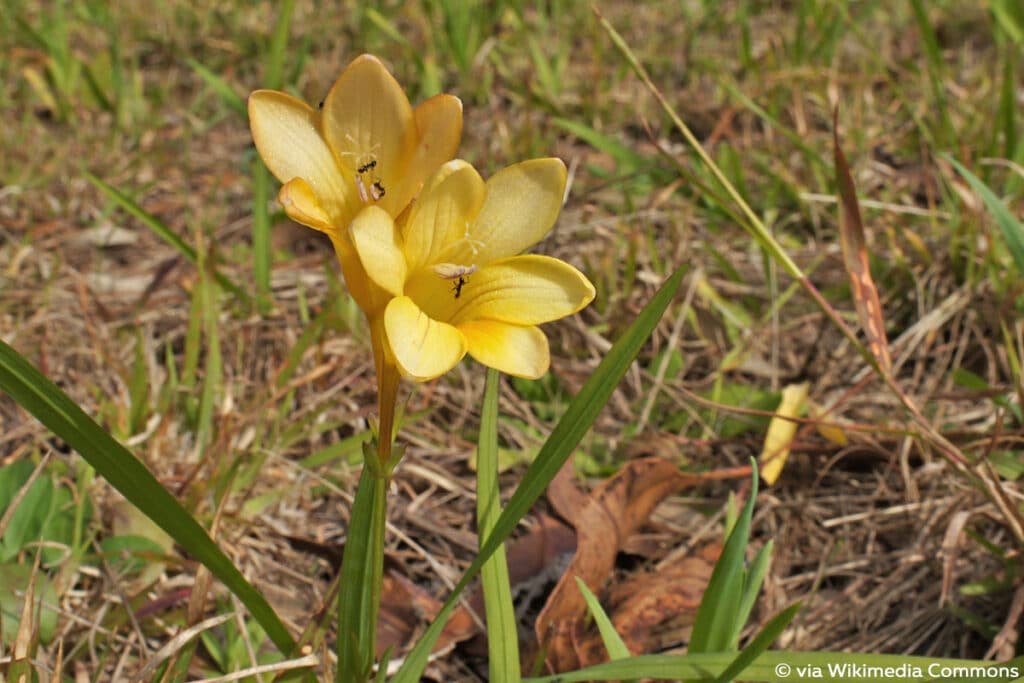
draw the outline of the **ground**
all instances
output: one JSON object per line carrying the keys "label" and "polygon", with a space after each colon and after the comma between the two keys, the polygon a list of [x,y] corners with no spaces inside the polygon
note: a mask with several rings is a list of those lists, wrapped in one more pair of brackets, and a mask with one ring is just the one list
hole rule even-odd
{"label": "ground", "polygon": [[[147,9],[90,3],[12,3],[0,11],[0,106],[0,337],[57,384],[136,456],[196,516],[297,633],[317,614],[335,577],[375,395],[373,363],[363,319],[345,292],[329,241],[287,219],[272,200],[253,199],[260,166],[240,104],[249,91],[274,85],[316,104],[351,58],[368,51],[382,58],[415,102],[442,90],[464,101],[463,156],[487,177],[508,163],[558,155],[571,169],[568,197],[555,231],[535,249],[580,267],[598,289],[592,307],[545,328],[552,348],[552,372],[539,382],[503,379],[500,398],[504,489],[510,492],[569,401],[672,270],[686,268],[680,293],[573,457],[578,485],[593,489],[633,459],[655,455],[695,474],[742,467],[759,454],[782,387],[807,381],[810,401],[781,477],[757,496],[751,547],[773,542],[772,561],[747,634],[798,599],[804,606],[775,647],[1003,659],[1018,654],[1019,583],[1022,312],[1021,262],[985,200],[949,162],[954,158],[983,180],[1019,222],[1024,156],[1018,113],[1024,88],[1024,15],[1013,2],[857,3],[805,1],[768,3],[597,3],[637,55],[655,85],[818,293],[818,301],[744,229],[743,217],[585,4],[496,2],[474,11],[442,3],[296,3],[289,25],[277,3],[166,3]],[[6,506],[33,468],[70,496],[57,515],[76,521],[38,536],[71,550],[44,559],[60,611],[33,660],[102,681],[140,669],[186,620],[185,604],[199,565],[158,538],[66,444],[0,392],[0,502]],[[468,360],[437,382],[404,385],[409,402],[399,439],[408,449],[389,499],[388,567],[440,600],[476,552],[474,454],[485,370]],[[827,305],[865,340],[840,242],[833,129],[833,111],[862,212],[868,260],[900,390],[922,415],[918,422],[825,312]],[[718,540],[726,496],[749,494],[749,478],[710,482],[668,497],[642,527],[640,550],[619,554],[610,587],[686,549]],[[203,677],[250,664],[233,621],[206,639],[190,665]],[[271,226],[270,306],[256,308],[254,221],[269,210]],[[479,680],[487,674],[477,650],[465,643],[430,666],[440,680]],[[31,566],[35,539],[0,517],[0,570]],[[132,532],[157,539],[156,549],[128,545],[157,568],[148,575],[114,541]],[[231,597],[215,583],[205,616],[231,613]],[[89,177],[123,194],[158,223],[142,221]],[[199,259],[161,237],[160,227],[181,239]],[[237,283],[241,296],[215,283],[214,271]],[[14,631],[7,611],[3,623],[5,652]]]}

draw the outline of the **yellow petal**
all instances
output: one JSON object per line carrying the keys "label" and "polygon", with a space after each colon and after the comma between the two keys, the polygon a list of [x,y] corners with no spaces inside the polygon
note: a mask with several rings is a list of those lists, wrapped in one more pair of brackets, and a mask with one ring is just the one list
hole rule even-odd
{"label": "yellow petal", "polygon": [[340,264],[347,290],[360,308],[369,318],[383,311],[385,305],[392,297],[372,281],[367,274],[347,234],[341,235],[331,235],[331,239]]}
{"label": "yellow petal", "polygon": [[296,177],[283,185],[278,195],[278,200],[287,215],[294,221],[320,231],[331,234],[335,231],[329,216],[320,204],[308,183],[300,177]]}
{"label": "yellow petal", "polygon": [[458,326],[467,341],[469,354],[484,365],[497,369],[504,373],[529,379],[537,379],[546,373],[550,364],[550,354],[546,337],[537,327],[512,325],[494,320],[475,320]]}
{"label": "yellow petal", "polygon": [[368,187],[378,180],[387,191],[377,204],[394,216],[405,207],[399,206],[397,194],[390,192],[399,182],[414,150],[416,139],[416,128],[411,107],[402,89],[380,61],[372,55],[362,55],[353,61],[338,79],[325,98],[322,112],[324,136],[355,189],[357,169],[371,162],[376,163],[362,182]]}
{"label": "yellow petal", "polygon": [[478,262],[483,263],[521,253],[542,239],[555,223],[562,204],[566,182],[566,170],[562,161],[554,157],[531,160],[512,165],[497,173],[487,181],[485,202],[472,228],[472,235],[477,251]]}
{"label": "yellow petal", "polygon": [[353,219],[350,229],[351,240],[367,275],[378,285],[395,296],[402,296],[406,277],[406,262],[401,248],[399,236],[393,220],[387,212],[376,206],[367,206]]}
{"label": "yellow petal", "polygon": [[487,265],[468,278],[458,301],[459,306],[448,319],[459,326],[466,321],[478,319],[494,319],[518,325],[535,325],[555,320],[575,313],[590,303],[595,295],[594,287],[585,276],[572,266],[555,258],[539,255],[524,255],[506,259]]}
{"label": "yellow petal", "polygon": [[466,353],[466,340],[462,333],[454,326],[431,319],[409,297],[396,297],[387,306],[384,320],[388,342],[400,370],[406,375],[417,381],[424,381],[438,377],[454,367]]}
{"label": "yellow petal", "polygon": [[430,178],[408,216],[403,233],[405,252],[410,272],[418,270],[426,265],[451,261],[468,237],[470,225],[477,214],[484,199],[485,185],[476,170],[464,160],[454,160],[443,165]]}
{"label": "yellow petal", "polygon": [[809,384],[805,382],[786,386],[783,390],[781,400],[774,417],[770,421],[759,463],[761,467],[761,477],[769,486],[777,480],[788,457],[791,443],[795,435],[798,423],[784,418],[797,417],[802,411],[808,394]]}
{"label": "yellow petal", "polygon": [[819,434],[831,443],[841,448],[845,447],[850,443],[845,430],[836,416],[827,411],[821,404],[811,400],[807,400],[807,406],[808,416],[816,421],[815,427]]}
{"label": "yellow petal", "polygon": [[260,89],[249,96],[248,105],[251,131],[258,151],[269,169],[281,182],[286,183],[297,177],[304,179],[322,208],[335,224],[345,224],[354,212],[355,191],[345,180],[333,154],[318,129],[319,115],[305,103],[284,93]]}
{"label": "yellow petal", "polygon": [[395,202],[398,207],[404,207],[419,193],[425,181],[444,163],[454,158],[461,138],[462,126],[462,103],[457,97],[441,93],[415,106],[413,114],[418,137],[418,144],[406,170],[394,188]]}

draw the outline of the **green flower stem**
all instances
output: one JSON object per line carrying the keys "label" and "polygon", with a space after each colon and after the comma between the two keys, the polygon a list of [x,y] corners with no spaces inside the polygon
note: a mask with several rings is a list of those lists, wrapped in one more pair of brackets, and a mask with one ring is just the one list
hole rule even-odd
{"label": "green flower stem", "polygon": [[[378,402],[379,418],[376,441],[364,445],[364,464],[351,513],[341,571],[337,652],[338,664],[336,679],[339,683],[354,683],[369,680],[376,653],[376,629],[381,596],[386,518],[386,492],[391,473],[402,451],[393,447],[394,425],[400,377],[397,367],[386,359],[383,352],[383,337],[373,334],[378,383]],[[371,322],[371,331],[380,332],[380,326]]]}
{"label": "green flower stem", "polygon": [[386,513],[386,497],[387,479],[380,476],[377,467],[364,466],[352,508],[341,571],[338,640],[337,646],[338,664],[336,680],[340,683],[355,683],[368,680],[375,657],[377,615],[379,610],[383,569],[383,556]]}

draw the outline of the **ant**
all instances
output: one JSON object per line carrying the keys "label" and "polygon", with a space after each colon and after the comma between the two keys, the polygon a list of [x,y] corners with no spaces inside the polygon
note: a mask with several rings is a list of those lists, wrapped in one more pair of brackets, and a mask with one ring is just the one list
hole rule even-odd
{"label": "ant", "polygon": [[465,276],[459,276],[453,287],[454,297],[457,300],[461,295],[462,289],[467,282]]}
{"label": "ant", "polygon": [[447,263],[441,263],[433,267],[434,272],[444,279],[455,281],[452,290],[454,293],[454,298],[458,299],[461,295],[463,287],[468,283],[467,277],[478,270],[476,265],[464,266]]}

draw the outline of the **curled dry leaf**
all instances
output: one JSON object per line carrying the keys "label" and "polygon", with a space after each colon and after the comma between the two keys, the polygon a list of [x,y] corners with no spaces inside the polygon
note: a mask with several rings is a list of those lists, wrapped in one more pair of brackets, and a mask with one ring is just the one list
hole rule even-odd
{"label": "curled dry leaf", "polygon": [[[392,655],[411,648],[421,624],[432,620],[440,610],[442,602],[433,596],[428,591],[393,570],[383,579],[377,631],[377,656],[381,657],[388,648],[393,648]],[[478,627],[472,615],[464,605],[459,605],[452,613],[434,648],[435,653],[447,652],[456,644],[474,636]]]}
{"label": "curled dry leaf", "polygon": [[[663,564],[652,572],[637,573],[610,589],[607,601],[613,625],[630,651],[634,653],[646,653],[659,651],[674,644],[688,640],[696,613],[721,550],[720,542],[706,544],[695,556],[681,556]],[[599,633],[589,635],[578,647],[581,666],[591,666],[607,660],[606,650]]]}
{"label": "curled dry leaf", "polygon": [[[381,607],[378,622],[378,657],[391,646],[394,652],[401,652],[411,647],[421,624],[432,620],[443,604],[423,588],[396,572],[390,572],[384,577]],[[549,568],[561,565],[563,557],[575,550],[575,534],[560,521],[542,514],[529,533],[511,542],[507,551],[510,579],[514,594],[530,590],[532,582],[539,577],[552,583],[558,577],[549,578]],[[482,616],[484,612],[483,592],[477,587],[466,600],[455,608],[433,652],[441,652],[478,634],[478,623],[473,614]],[[486,642],[479,649],[481,655],[486,655]]]}
{"label": "curled dry leaf", "polygon": [[838,107],[834,111],[833,129],[834,159],[840,210],[839,230],[842,254],[849,277],[856,310],[867,339],[869,349],[881,369],[887,373],[891,372],[892,364],[878,292],[871,275],[866,239],[855,188],[846,159],[839,144],[838,127]]}
{"label": "curled dry leaf", "polygon": [[[563,575],[538,619],[535,630],[539,642],[546,646],[548,667],[554,672],[562,672],[577,668],[584,663],[590,663],[592,648],[583,629],[586,608],[584,600],[574,581],[579,576],[598,596],[612,572],[616,556],[626,539],[647,521],[654,509],[666,496],[706,480],[707,476],[682,473],[670,462],[655,457],[630,461],[621,471],[598,487],[587,497],[570,492],[571,482],[564,471],[553,483],[552,504],[561,510],[571,500],[581,506],[566,513],[576,527],[577,551],[572,563]],[[645,610],[642,598],[620,618],[624,627],[651,620],[638,616]],[[686,593],[698,601],[703,589],[699,582],[687,587]],[[636,636],[634,642],[647,642]]]}

